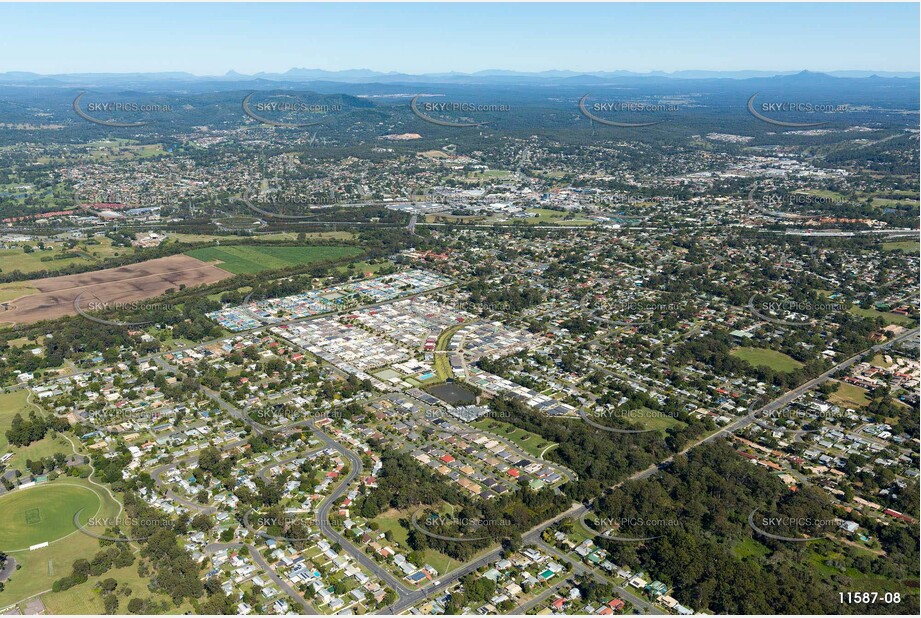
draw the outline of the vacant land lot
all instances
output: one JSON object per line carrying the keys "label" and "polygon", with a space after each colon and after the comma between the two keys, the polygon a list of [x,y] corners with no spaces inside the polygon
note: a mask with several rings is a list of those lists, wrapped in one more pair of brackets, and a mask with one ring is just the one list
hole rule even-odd
{"label": "vacant land lot", "polygon": [[360,248],[345,246],[302,246],[282,247],[242,245],[199,248],[188,252],[187,255],[205,261],[219,261],[218,267],[234,274],[246,274],[294,266],[355,256],[361,253]]}
{"label": "vacant land lot", "polygon": [[[400,520],[410,520],[415,509],[389,509],[378,516],[374,521],[378,523],[382,532],[390,532],[393,540],[402,551],[410,551],[408,540],[409,529],[400,524]],[[458,562],[434,549],[428,548],[421,552],[425,559],[425,563],[430,565],[443,574],[458,566]]]}
{"label": "vacant land lot", "polygon": [[921,248],[921,244],[917,241],[894,241],[882,243],[883,250],[888,251],[900,251],[904,253],[915,254],[916,256]]}
{"label": "vacant land lot", "polygon": [[81,306],[87,308],[104,303],[124,303],[152,298],[183,285],[189,287],[216,282],[230,276],[227,272],[189,256],[177,255],[110,269],[72,275],[42,279],[31,282],[38,292],[0,304],[0,323],[32,323],[46,319],[53,319],[68,315],[77,315],[73,301],[82,294]]}
{"label": "vacant land lot", "polygon": [[641,425],[643,429],[650,429],[659,431],[664,433],[667,429],[673,427],[682,428],[686,426],[686,423],[668,415],[643,407],[640,412],[629,419],[633,423]]}
{"label": "vacant land lot", "polygon": [[870,403],[866,390],[855,385],[843,382],[832,381],[838,385],[838,390],[828,396],[830,402],[847,408],[858,409]]}
{"label": "vacant land lot", "polygon": [[857,315],[868,318],[873,319],[880,317],[888,324],[897,324],[910,327],[915,325],[915,320],[907,316],[890,312],[886,312],[875,309],[866,309],[855,305],[850,308],[850,312]]}
{"label": "vacant land lot", "polygon": [[730,354],[755,366],[766,366],[776,371],[787,372],[800,368],[802,364],[784,353],[764,348],[757,348],[745,347],[734,349]]}

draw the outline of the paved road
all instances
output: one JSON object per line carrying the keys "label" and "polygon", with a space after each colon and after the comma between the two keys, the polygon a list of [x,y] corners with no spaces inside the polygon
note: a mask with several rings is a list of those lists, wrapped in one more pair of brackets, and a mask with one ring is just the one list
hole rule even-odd
{"label": "paved road", "polygon": [[291,457],[271,463],[262,468],[257,472],[257,476],[268,482],[271,480],[270,470],[275,467],[285,465],[294,461],[308,457],[321,451],[326,450],[327,447],[319,447]]}
{"label": "paved road", "polygon": [[546,543],[542,539],[534,543],[546,553],[554,556],[560,561],[567,563],[574,572],[580,575],[593,577],[595,580],[613,585],[621,597],[646,614],[661,615],[665,613],[653,604],[629,590],[626,585],[619,585],[598,571],[584,564],[581,560],[573,559],[556,548]]}
{"label": "paved road", "polygon": [[[376,614],[399,614],[408,609],[413,605],[424,599],[441,592],[466,575],[475,571],[499,559],[503,549],[499,547],[441,577],[433,583],[409,594],[395,603],[376,612]],[[522,536],[523,545],[531,544],[540,539],[542,531],[562,520],[575,515],[585,508],[582,504],[575,504],[568,510],[547,521],[536,526]]]}
{"label": "paved road", "polygon": [[[874,346],[846,360],[812,380],[788,392],[747,416],[743,417],[714,433],[691,444],[678,454],[682,455],[696,447],[743,428],[756,421],[758,416],[766,411],[774,411],[786,405],[810,389],[825,381],[838,371],[852,365],[868,353],[875,353],[898,342],[918,335],[920,329],[913,329],[888,342]],[[432,584],[413,594],[401,599],[396,603],[375,613],[382,614],[400,614],[418,601],[440,592],[465,575],[498,559],[501,554],[501,549],[497,549],[480,558],[440,578],[437,585]],[[542,542],[541,533],[561,520],[569,517],[582,518],[590,509],[586,505],[577,504],[562,514],[535,527],[522,536],[524,545]],[[671,456],[648,468],[637,472],[613,487],[618,487],[627,482],[651,477],[673,460],[675,456]],[[632,602],[641,601],[638,597],[628,598],[632,594],[620,587],[626,598]]]}
{"label": "paved road", "polygon": [[667,458],[633,475],[613,487],[618,487],[627,481],[645,479],[655,474],[663,467],[673,461],[676,456],[684,455],[692,449],[721,437],[740,430],[757,421],[759,416],[776,411],[780,409],[828,379],[840,370],[845,369],[856,363],[867,354],[878,352],[894,344],[909,338],[918,336],[920,330],[916,328],[901,335],[888,342],[876,345],[845,360],[813,379],[775,399],[759,409],[725,426],[712,434],[692,443],[678,453]]}
{"label": "paved road", "polygon": [[505,613],[509,615],[523,615],[545,601],[552,596],[556,596],[558,589],[567,583],[567,579],[563,579],[541,593],[532,599],[518,606],[510,611]]}
{"label": "paved road", "polygon": [[317,517],[320,530],[331,542],[337,543],[358,562],[393,589],[397,594],[399,599],[409,598],[414,592],[388,571],[364,553],[350,541],[333,528],[329,522],[329,514],[336,501],[348,492],[349,486],[363,472],[363,465],[360,458],[350,450],[337,442],[316,427],[312,421],[309,425],[315,436],[322,440],[327,446],[336,449],[350,461],[349,472],[336,489],[330,493],[318,508]]}
{"label": "paved road", "polygon": [[239,549],[245,546],[249,549],[250,554],[255,564],[265,572],[272,580],[276,584],[286,593],[302,606],[304,613],[311,615],[318,615],[319,613],[304,597],[285,580],[272,569],[255,546],[239,543],[213,543],[205,546],[206,553],[212,554],[223,549]]}
{"label": "paved road", "polygon": [[[158,360],[167,354],[172,354],[218,343],[231,340],[242,335],[256,333],[274,327],[291,325],[318,319],[333,317],[343,313],[347,313],[370,307],[384,305],[441,291],[458,285],[462,285],[470,281],[454,281],[456,282],[441,287],[391,299],[359,305],[346,309],[268,324],[264,324],[253,328],[234,332],[229,335],[198,342],[168,350],[158,352],[136,358],[133,362],[140,363],[147,361],[153,361],[160,364]],[[53,383],[69,379],[79,375],[87,375],[99,370],[103,366],[101,365],[46,381],[43,383]],[[12,392],[28,387],[28,385],[17,384],[3,387],[0,392]]]}
{"label": "paved road", "polygon": [[151,472],[151,476],[157,488],[163,491],[166,497],[178,504],[190,510],[200,513],[209,514],[214,514],[219,510],[215,507],[207,506],[189,500],[175,493],[162,478],[162,475],[169,470],[186,465],[193,467],[197,461],[197,456],[190,456],[156,468]]}

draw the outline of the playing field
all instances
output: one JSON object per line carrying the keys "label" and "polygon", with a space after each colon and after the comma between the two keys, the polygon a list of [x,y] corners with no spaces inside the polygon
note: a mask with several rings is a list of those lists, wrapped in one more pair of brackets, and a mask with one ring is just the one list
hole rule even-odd
{"label": "playing field", "polygon": [[190,251],[186,255],[205,261],[219,261],[218,267],[234,274],[247,274],[299,265],[332,260],[360,255],[362,251],[358,247],[340,246],[275,246],[233,245],[201,248]]}
{"label": "playing field", "polygon": [[910,317],[903,315],[889,312],[885,312],[874,309],[865,309],[855,305],[850,308],[850,312],[857,315],[868,318],[873,319],[880,316],[887,324],[897,324],[910,327],[915,325],[915,321]]}
{"label": "playing field", "polygon": [[755,348],[745,347],[732,350],[731,354],[755,366],[766,366],[780,372],[788,372],[802,367],[802,364],[791,357],[781,352],[764,348]]}
{"label": "playing field", "polygon": [[82,509],[80,519],[83,524],[95,515],[100,505],[100,499],[95,492],[83,486],[60,483],[53,483],[26,489],[19,489],[0,498],[0,512],[4,513],[0,521],[0,551],[9,552],[26,549],[33,545],[45,542],[52,542],[76,531],[73,519],[75,514]]}
{"label": "playing field", "polygon": [[[26,508],[38,508],[40,517],[50,517],[45,522],[63,522],[55,534],[46,534],[34,545],[57,536],[57,540],[42,548],[30,551],[27,544],[24,550],[11,554],[22,568],[17,568],[0,593],[0,608],[50,589],[54,581],[71,572],[72,563],[79,558],[91,558],[100,548],[99,540],[76,531],[73,525],[73,514],[82,507],[81,502],[90,501],[81,517],[82,522],[87,522],[90,517],[103,518],[116,518],[120,512],[120,506],[99,488],[91,485],[86,479],[68,478],[24,490],[19,489],[0,498],[0,535],[5,535],[8,531],[25,538],[26,533],[11,526],[17,516],[24,521],[25,513],[19,500],[26,499],[37,502],[37,506],[30,506]],[[85,586],[86,594],[99,598],[92,589],[97,578],[91,578]],[[55,612],[60,613],[76,613],[75,609],[83,605],[74,605],[69,612]],[[1,551],[8,547],[4,541],[0,546]],[[8,511],[9,505],[15,506],[15,510]],[[6,502],[17,497],[16,503]],[[65,488],[63,493],[57,493],[58,489]],[[29,517],[35,518],[34,510]],[[59,498],[65,502],[60,505]]]}

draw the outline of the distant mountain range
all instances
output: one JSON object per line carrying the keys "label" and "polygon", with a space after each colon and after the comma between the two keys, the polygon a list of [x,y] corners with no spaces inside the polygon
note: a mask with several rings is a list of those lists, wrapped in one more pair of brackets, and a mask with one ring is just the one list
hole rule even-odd
{"label": "distant mountain range", "polygon": [[364,69],[330,71],[319,69],[293,68],[283,73],[259,73],[247,75],[232,70],[221,76],[198,76],[188,72],[43,74],[15,71],[0,73],[0,83],[8,85],[57,86],[77,85],[82,86],[128,86],[152,83],[250,82],[261,80],[268,82],[310,82],[402,84],[424,83],[429,84],[545,84],[549,83],[596,84],[630,79],[647,78],[653,80],[689,80],[722,79],[736,80],[793,76],[807,76],[819,79],[823,77],[845,79],[877,77],[882,78],[919,78],[919,72],[857,71],[834,71],[821,73],[806,71],[725,71],[690,70],[670,72],[657,71],[642,73],[627,71],[610,71],[582,72],[563,70],[554,70],[539,72],[525,72],[495,69],[471,73],[451,72],[444,73],[410,74],[395,72],[381,72]]}

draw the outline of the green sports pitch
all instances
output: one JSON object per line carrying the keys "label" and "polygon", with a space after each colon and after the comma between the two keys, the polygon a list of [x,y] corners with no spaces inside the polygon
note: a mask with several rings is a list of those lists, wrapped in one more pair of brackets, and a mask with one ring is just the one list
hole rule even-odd
{"label": "green sports pitch", "polygon": [[350,246],[275,246],[231,245],[200,248],[189,251],[185,254],[203,261],[219,261],[218,267],[234,274],[249,274],[263,271],[357,256],[364,252],[359,248]]}
{"label": "green sports pitch", "polygon": [[59,539],[75,531],[74,514],[81,510],[80,520],[83,525],[97,513],[101,503],[98,495],[91,489],[77,485],[53,483],[15,491],[0,498],[0,551],[8,552],[26,549],[34,545]]}

